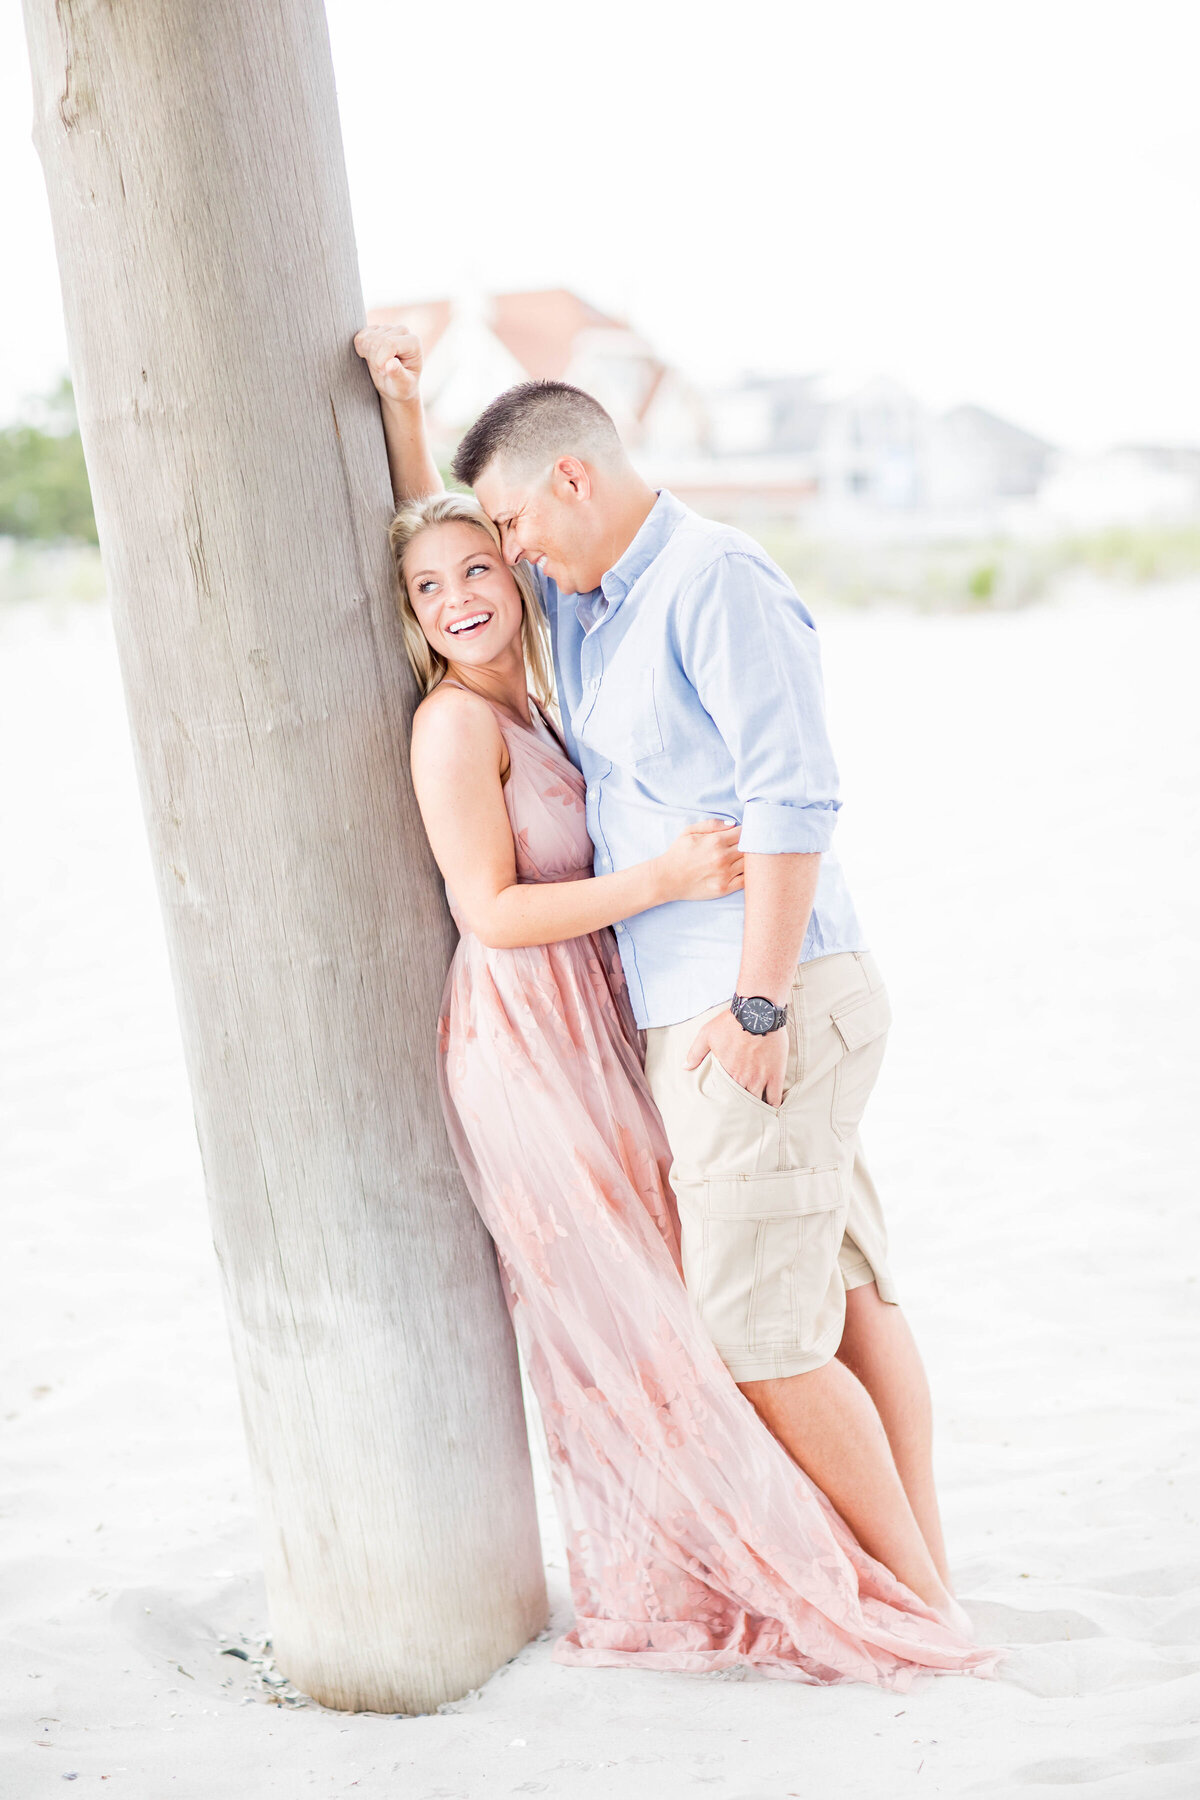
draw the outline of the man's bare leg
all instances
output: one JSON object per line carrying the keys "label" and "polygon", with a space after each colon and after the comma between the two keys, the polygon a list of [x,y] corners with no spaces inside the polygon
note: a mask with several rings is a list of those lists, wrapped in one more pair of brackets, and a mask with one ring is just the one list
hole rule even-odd
{"label": "man's bare leg", "polygon": [[887,1436],[895,1466],[933,1562],[946,1589],[952,1592],[932,1466],[932,1410],[927,1378],[913,1335],[901,1308],[881,1300],[874,1282],[850,1290],[846,1296],[846,1320],[838,1358],[860,1381],[872,1399]]}
{"label": "man's bare leg", "polygon": [[860,1544],[922,1599],[941,1613],[954,1605],[934,1563],[899,1476],[880,1417],[867,1390],[849,1368],[836,1359],[820,1368],[793,1376],[738,1384],[770,1429],[831,1502],[854,1533]]}

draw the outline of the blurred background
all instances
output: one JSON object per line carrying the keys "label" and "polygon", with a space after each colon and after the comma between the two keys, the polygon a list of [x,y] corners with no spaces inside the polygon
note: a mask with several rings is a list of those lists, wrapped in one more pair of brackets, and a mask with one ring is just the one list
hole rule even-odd
{"label": "blurred background", "polygon": [[[427,342],[429,408],[441,458],[491,395],[525,376],[558,375],[590,389],[612,412],[646,473],[701,509],[755,529],[813,597],[981,607],[1022,604],[1078,568],[1132,584],[1200,570],[1200,260],[1196,248],[1200,123],[1192,82],[1200,23],[1186,4],[1027,4],[751,4],[736,15],[714,5],[608,3],[602,14],[531,0],[503,13],[485,4],[402,10],[380,0],[331,0],[329,12],[365,296],[372,316],[415,324]],[[97,586],[85,477],[73,428],[56,273],[40,172],[29,139],[30,102],[18,8],[5,6],[0,108],[10,277],[0,298],[0,593]]]}

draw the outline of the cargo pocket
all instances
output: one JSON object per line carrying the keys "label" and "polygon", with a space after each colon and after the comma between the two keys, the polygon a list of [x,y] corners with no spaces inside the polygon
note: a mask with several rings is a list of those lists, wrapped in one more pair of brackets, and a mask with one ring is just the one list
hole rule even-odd
{"label": "cargo pocket", "polygon": [[836,1267],[843,1226],[841,1173],[836,1166],[678,1183],[676,1189],[682,1227],[684,1277],[688,1290],[717,1349],[728,1358],[769,1350],[811,1348],[820,1338],[822,1308]]}
{"label": "cargo pocket", "polygon": [[882,987],[831,1012],[832,1022],[844,1046],[844,1053],[835,1066],[831,1120],[834,1133],[843,1141],[851,1139],[857,1131],[881,1066],[892,1015],[886,990]]}

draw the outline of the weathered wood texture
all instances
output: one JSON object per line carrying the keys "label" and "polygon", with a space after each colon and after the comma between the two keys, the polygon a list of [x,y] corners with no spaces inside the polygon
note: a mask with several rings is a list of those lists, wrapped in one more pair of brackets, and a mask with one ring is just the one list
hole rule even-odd
{"label": "weathered wood texture", "polygon": [[377,402],[350,344],[362,307],[323,7],[309,0],[26,0],[39,146],[51,198],[78,401],[176,987],[217,1248],[263,1525],[270,1615],[279,1667],[324,1703],[348,1709],[423,1711],[476,1685],[545,1624],[546,1603],[515,1354],[492,1254],[445,1143],[434,1081],[434,1021],[453,935],[408,784],[406,750],[413,693],[390,600],[384,530],[390,502]]}

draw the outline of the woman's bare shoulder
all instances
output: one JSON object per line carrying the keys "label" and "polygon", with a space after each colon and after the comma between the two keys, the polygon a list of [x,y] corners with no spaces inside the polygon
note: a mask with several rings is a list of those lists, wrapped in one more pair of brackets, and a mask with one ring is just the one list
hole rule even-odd
{"label": "woman's bare shoulder", "polygon": [[455,684],[443,682],[420,701],[413,715],[413,733],[429,734],[455,732],[470,720],[476,729],[487,724],[499,735],[494,709],[483,696]]}
{"label": "woman's bare shoulder", "polygon": [[434,757],[444,766],[459,766],[477,761],[481,756],[499,761],[504,751],[503,737],[492,706],[481,696],[458,686],[442,683],[423,699],[414,712],[411,733],[411,753],[415,762]]}

